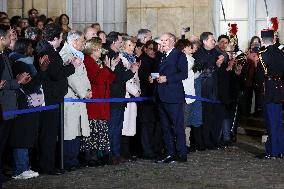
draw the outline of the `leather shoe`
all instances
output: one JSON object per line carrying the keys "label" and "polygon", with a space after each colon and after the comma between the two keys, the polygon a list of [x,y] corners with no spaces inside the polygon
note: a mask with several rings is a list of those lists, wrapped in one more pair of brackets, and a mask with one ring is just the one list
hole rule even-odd
{"label": "leather shoe", "polygon": [[87,162],[87,166],[90,167],[96,167],[104,165],[103,164],[101,161],[97,160],[91,160]]}
{"label": "leather shoe", "polygon": [[76,170],[76,166],[67,166],[66,165],[65,170],[69,172],[74,171]]}
{"label": "leather shoe", "polygon": [[166,157],[162,159],[154,161],[156,162],[154,163],[174,163],[175,162],[175,158],[174,157],[169,155],[169,156]]}
{"label": "leather shoe", "polygon": [[155,160],[156,159],[155,155],[151,154],[149,155],[145,155],[141,158],[143,159],[146,160]]}
{"label": "leather shoe", "polygon": [[278,158],[283,159],[284,157],[284,153],[283,155],[282,153],[278,155]]}
{"label": "leather shoe", "polygon": [[116,165],[120,164],[120,156],[113,156],[111,162],[112,165]]}
{"label": "leather shoe", "polygon": [[43,173],[43,174],[54,175],[60,175],[64,174],[64,170],[54,169],[44,172]]}
{"label": "leather shoe", "polygon": [[187,162],[187,156],[178,156],[176,159],[176,161],[182,163]]}
{"label": "leather shoe", "polygon": [[255,156],[259,159],[268,159],[275,160],[276,158],[276,157],[271,155],[265,154],[262,154]]}

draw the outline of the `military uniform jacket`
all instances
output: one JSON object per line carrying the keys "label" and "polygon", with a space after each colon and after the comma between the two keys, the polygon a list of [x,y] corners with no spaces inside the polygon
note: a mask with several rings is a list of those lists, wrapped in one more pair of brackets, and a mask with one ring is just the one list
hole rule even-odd
{"label": "military uniform jacket", "polygon": [[271,45],[267,47],[262,51],[260,51],[260,61],[257,66],[256,76],[257,76],[263,87],[264,103],[281,103],[284,98],[284,87],[282,83],[281,78],[283,74],[284,68],[284,55],[275,45]]}

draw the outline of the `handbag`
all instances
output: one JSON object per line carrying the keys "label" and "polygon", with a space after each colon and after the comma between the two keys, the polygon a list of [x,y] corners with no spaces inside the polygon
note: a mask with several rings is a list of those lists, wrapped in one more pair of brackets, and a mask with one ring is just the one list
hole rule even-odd
{"label": "handbag", "polygon": [[136,79],[133,78],[127,82],[126,83],[126,91],[131,95],[135,97],[139,97],[141,92],[140,93],[140,88],[138,87]]}
{"label": "handbag", "polygon": [[43,94],[34,93],[28,94],[25,93],[23,89],[20,88],[20,91],[24,94],[25,94],[27,98],[27,102],[29,107],[36,107],[41,106],[44,102],[44,98]]}

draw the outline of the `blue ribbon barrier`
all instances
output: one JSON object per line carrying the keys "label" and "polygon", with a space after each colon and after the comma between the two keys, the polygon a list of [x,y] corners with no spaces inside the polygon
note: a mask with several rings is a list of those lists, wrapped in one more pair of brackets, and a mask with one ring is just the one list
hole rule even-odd
{"label": "blue ribbon barrier", "polygon": [[212,103],[222,103],[220,101],[216,100],[212,100],[205,98],[197,96],[187,95],[185,95],[185,98],[196,99],[194,100],[200,101]]}
{"label": "blue ribbon barrier", "polygon": [[[100,99],[80,99],[66,98],[65,97],[64,102],[80,102],[87,103],[104,102],[134,102],[145,101],[149,101],[153,100],[153,97],[135,97],[133,98],[118,98]],[[205,98],[202,97],[189,95],[185,95],[185,98],[195,99],[199,101],[214,103],[220,103],[220,101],[216,100],[212,100]]]}
{"label": "blue ribbon barrier", "polygon": [[[149,101],[153,100],[153,97],[136,97],[132,98],[119,98],[99,99],[78,99],[66,98],[65,97],[64,102],[80,102],[87,103],[106,102],[134,102]],[[57,105],[44,106],[40,107],[25,109],[17,110],[13,111],[9,111],[3,112],[3,117],[5,117],[23,114],[37,112],[42,111],[55,109],[59,108],[59,107],[58,103]],[[220,101],[216,100],[212,100],[205,98],[197,96],[187,95],[185,95],[185,98],[195,99],[195,100],[212,103],[220,103]]]}
{"label": "blue ribbon barrier", "polygon": [[103,102],[131,102],[148,101],[153,100],[153,98],[151,97],[135,97],[133,98],[117,98],[101,99],[78,99],[66,98],[65,97],[64,102],[82,102],[86,103]]}
{"label": "blue ribbon barrier", "polygon": [[22,109],[13,111],[9,111],[3,112],[3,116],[5,119],[5,117],[17,115],[30,113],[42,111],[55,109],[59,108],[59,107],[58,103],[57,105],[53,105],[38,107],[26,109]]}

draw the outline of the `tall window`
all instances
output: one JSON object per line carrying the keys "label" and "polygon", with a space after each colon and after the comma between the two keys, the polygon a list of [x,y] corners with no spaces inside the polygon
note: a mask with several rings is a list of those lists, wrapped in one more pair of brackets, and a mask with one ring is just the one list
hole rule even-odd
{"label": "tall window", "polygon": [[105,32],[109,32],[115,30],[115,31],[124,32],[126,31],[126,0],[66,0],[67,10],[67,14],[70,15],[70,23],[73,29],[82,31],[85,27],[92,24],[97,22],[101,24],[101,26]]}
{"label": "tall window", "polygon": [[7,12],[7,0],[0,0],[0,11]]}
{"label": "tall window", "polygon": [[[223,5],[226,19],[226,23],[224,18],[223,13],[221,6],[221,0],[215,0],[215,11],[216,11],[214,19],[215,24],[215,35],[217,36],[228,33],[228,23],[237,23],[238,27],[238,32],[237,34],[239,42],[240,49],[244,50],[244,49],[248,47],[248,43],[251,37],[255,35],[260,36],[261,29],[267,28],[266,16],[266,12],[264,0],[222,0]],[[279,23],[279,27],[278,31],[280,35],[280,39],[284,42],[284,34],[283,36],[284,30],[283,28],[284,24],[284,9],[283,11],[284,4],[283,0],[267,0],[268,11],[270,17],[278,17]]]}

